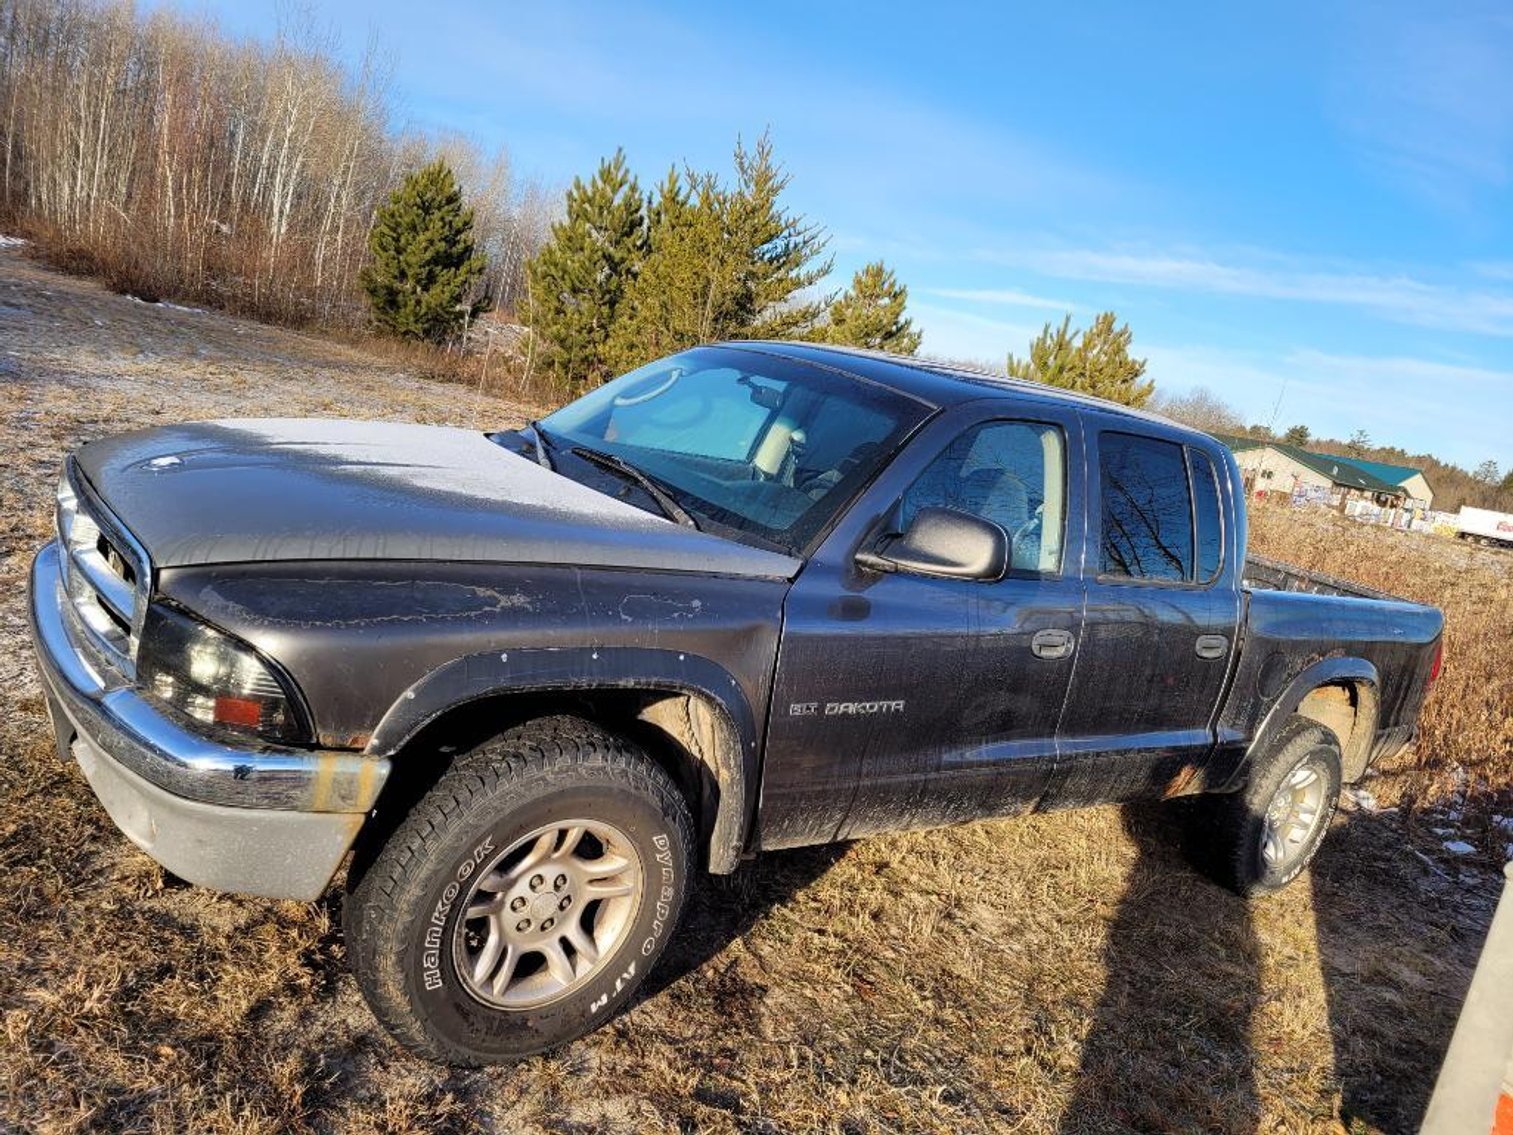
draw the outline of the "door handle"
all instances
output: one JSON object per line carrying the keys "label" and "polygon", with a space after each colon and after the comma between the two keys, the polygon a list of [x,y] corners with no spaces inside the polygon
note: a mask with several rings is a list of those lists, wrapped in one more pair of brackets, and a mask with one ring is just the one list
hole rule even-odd
{"label": "door handle", "polygon": [[1075,639],[1071,632],[1060,629],[1046,629],[1038,632],[1032,637],[1031,650],[1039,658],[1050,660],[1062,659],[1070,655],[1074,649]]}
{"label": "door handle", "polygon": [[1205,634],[1198,637],[1195,644],[1195,652],[1200,659],[1213,660],[1223,658],[1228,654],[1229,642],[1225,636],[1214,634]]}

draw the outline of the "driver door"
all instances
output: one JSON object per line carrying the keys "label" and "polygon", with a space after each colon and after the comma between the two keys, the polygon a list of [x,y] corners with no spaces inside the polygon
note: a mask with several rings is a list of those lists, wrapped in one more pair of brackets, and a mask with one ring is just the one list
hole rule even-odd
{"label": "driver door", "polygon": [[[1078,415],[1036,405],[1031,413],[985,420],[979,405],[959,408],[931,425],[848,513],[798,577],[786,602],[764,769],[761,844],[780,847],[1014,813],[1034,806],[1051,782],[1057,725],[1070,680],[1082,619],[1082,435]],[[1011,569],[999,580],[958,579],[899,572],[883,574],[859,568],[855,557],[890,532],[901,532],[919,508],[953,508],[999,524],[1011,538]]]}

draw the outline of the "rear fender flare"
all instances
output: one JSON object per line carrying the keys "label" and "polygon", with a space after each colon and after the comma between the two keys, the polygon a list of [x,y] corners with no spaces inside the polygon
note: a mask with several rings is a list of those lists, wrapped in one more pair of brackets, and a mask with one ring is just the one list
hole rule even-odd
{"label": "rear fender flare", "polygon": [[1372,716],[1363,725],[1358,723],[1353,735],[1365,751],[1357,755],[1351,751],[1351,738],[1340,738],[1346,767],[1363,770],[1375,740],[1380,682],[1378,671],[1371,662],[1358,657],[1338,656],[1320,660],[1308,666],[1293,678],[1265,716],[1227,788],[1233,789],[1243,784],[1257,755],[1265,752],[1310,694],[1325,686],[1363,686],[1370,694],[1358,712],[1367,712]]}
{"label": "rear fender flare", "polygon": [[709,841],[709,870],[719,874],[734,870],[744,849],[753,800],[746,788],[758,782],[759,743],[755,715],[737,680],[719,664],[688,652],[626,647],[622,648],[531,648],[473,654],[451,661],[429,672],[401,694],[379,723],[366,750],[369,755],[391,757],[428,725],[468,703],[502,695],[619,689],[684,694],[711,712],[715,744],[697,746],[693,755],[709,766],[718,787],[718,802]]}

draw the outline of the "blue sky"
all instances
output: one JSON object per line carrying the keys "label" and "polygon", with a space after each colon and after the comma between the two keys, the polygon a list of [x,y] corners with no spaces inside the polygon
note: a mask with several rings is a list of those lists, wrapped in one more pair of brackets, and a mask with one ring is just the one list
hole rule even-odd
{"label": "blue sky", "polygon": [[[769,130],[792,179],[788,204],[830,229],[839,285],[865,260],[883,256],[907,285],[926,353],[996,362],[1069,310],[1079,322],[1110,306],[1126,319],[1162,390],[1207,386],[1253,421],[1341,436],[1364,428],[1372,438],[1473,466],[1487,457],[1513,468],[1513,4],[1368,2],[1030,5],[603,3],[473,4],[314,0],[310,12],[354,58],[374,35],[393,61],[397,123],[470,134],[487,148],[506,145],[519,171],[563,185],[620,145],[648,185],[674,161],[726,170],[733,141]],[[270,35],[281,5],[184,3],[241,34]]]}

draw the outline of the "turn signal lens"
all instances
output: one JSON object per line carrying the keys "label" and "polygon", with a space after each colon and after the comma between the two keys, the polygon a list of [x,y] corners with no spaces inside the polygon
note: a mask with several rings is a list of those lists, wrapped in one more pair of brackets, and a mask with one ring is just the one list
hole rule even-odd
{"label": "turn signal lens", "polygon": [[1442,638],[1437,644],[1428,680],[1428,684],[1431,688],[1439,677],[1442,670],[1444,650]]}

